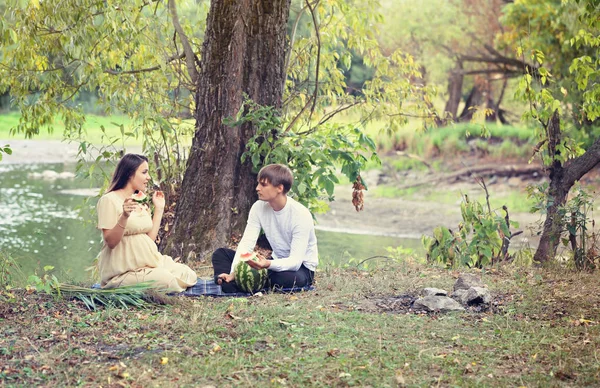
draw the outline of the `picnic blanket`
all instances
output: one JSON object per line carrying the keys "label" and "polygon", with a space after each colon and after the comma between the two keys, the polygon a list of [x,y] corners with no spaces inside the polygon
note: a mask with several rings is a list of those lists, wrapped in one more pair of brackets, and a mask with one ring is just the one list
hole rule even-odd
{"label": "picnic blanket", "polygon": [[[195,285],[188,288],[182,292],[169,294],[172,295],[177,295],[193,297],[205,296],[220,297],[248,297],[254,295],[251,293],[240,292],[228,293],[223,292],[221,286],[215,283],[213,278],[204,279],[206,278],[198,278],[197,282]],[[292,293],[306,291],[310,291],[316,288],[312,285],[301,287],[296,287],[284,288],[278,287],[272,288],[266,288],[258,292]],[[91,287],[95,289],[100,289],[100,284],[96,283]]]}

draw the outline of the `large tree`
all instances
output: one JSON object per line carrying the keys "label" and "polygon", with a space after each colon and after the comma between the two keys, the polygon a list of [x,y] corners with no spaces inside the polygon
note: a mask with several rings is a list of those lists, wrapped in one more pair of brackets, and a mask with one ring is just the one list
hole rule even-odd
{"label": "large tree", "polygon": [[[361,125],[372,119],[385,119],[393,125],[405,123],[408,109],[419,114],[429,109],[428,89],[410,81],[421,76],[411,57],[398,52],[383,54],[377,44],[375,27],[381,20],[375,0],[276,0],[210,1],[183,0],[129,1],[96,0],[34,1],[8,1],[0,31],[3,49],[0,55],[0,93],[9,91],[22,117],[15,131],[31,137],[60,118],[65,126],[65,138],[79,142],[83,157],[98,146],[85,140],[85,113],[76,97],[84,90],[97,93],[100,105],[107,114],[124,113],[131,117],[131,126],[119,125],[117,132],[107,133],[104,144],[97,150],[100,158],[114,160],[124,151],[123,138],[140,135],[144,140],[144,151],[152,157],[160,186],[170,194],[178,193],[174,225],[162,243],[168,253],[185,258],[206,257],[214,248],[226,244],[234,233],[241,233],[254,194],[255,172],[262,163],[281,162],[290,164],[297,178],[292,192],[313,210],[325,210],[324,200],[332,199],[340,165],[342,173],[362,187],[359,172],[374,149],[374,143],[361,132]],[[347,95],[344,73],[351,65],[352,52],[361,56],[373,75],[357,96]],[[346,124],[334,123],[330,118],[341,112],[353,112],[358,122]],[[96,163],[89,166],[89,173],[103,165]],[[185,143],[186,135],[193,139],[190,149]]]}
{"label": "large tree", "polygon": [[256,184],[251,161],[239,162],[248,142],[255,133],[251,122],[234,128],[224,124],[223,119],[235,116],[240,109],[246,95],[256,103],[280,108],[285,78],[286,28],[291,0],[246,0],[242,1],[212,1],[209,13],[201,58],[201,70],[197,78],[196,109],[196,130],[176,212],[176,219],[173,230],[166,245],[168,251],[175,255],[187,254],[190,259],[199,254],[203,255],[214,248],[216,244],[224,244],[232,231],[241,231],[250,207],[256,199],[254,188]]}
{"label": "large tree", "polygon": [[545,195],[542,209],[546,214],[540,242],[534,257],[537,262],[546,262],[554,258],[563,234],[567,234],[577,262],[581,262],[584,251],[577,241],[578,237],[585,239],[586,218],[573,225],[574,215],[580,209],[568,209],[567,205],[569,192],[578,181],[600,163],[600,139],[594,130],[600,123],[600,11],[597,0],[554,1],[550,3],[542,0],[523,0],[507,6],[505,20],[507,28],[503,39],[516,45],[520,54],[529,57],[541,66],[534,72],[528,71],[521,81],[518,96],[531,107],[524,118],[538,122],[536,133],[539,143],[535,150],[548,168],[550,181],[548,187],[541,190]]}

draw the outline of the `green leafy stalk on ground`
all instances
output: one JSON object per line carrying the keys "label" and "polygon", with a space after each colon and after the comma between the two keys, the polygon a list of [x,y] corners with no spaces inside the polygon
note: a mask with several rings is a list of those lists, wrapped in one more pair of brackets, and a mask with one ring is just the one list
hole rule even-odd
{"label": "green leafy stalk on ground", "polygon": [[270,294],[248,298],[174,298],[166,305],[127,310],[110,308],[90,312],[79,301],[57,300],[45,294],[13,291],[14,299],[0,306],[0,383],[8,385],[65,386],[255,386],[524,386],[593,385],[598,381],[600,370],[597,351],[600,347],[600,295],[595,274],[503,267],[478,273],[494,295],[495,305],[489,311],[442,315],[417,315],[402,309],[394,310],[394,297],[405,294],[416,295],[420,288],[428,286],[450,290],[459,273],[404,261],[365,271],[327,267],[318,272],[316,291],[292,295]]}

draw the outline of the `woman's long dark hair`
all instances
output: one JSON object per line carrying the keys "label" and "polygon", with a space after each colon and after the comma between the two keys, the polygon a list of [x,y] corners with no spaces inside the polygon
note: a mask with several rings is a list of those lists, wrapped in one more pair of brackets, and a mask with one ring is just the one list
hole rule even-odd
{"label": "woman's long dark hair", "polygon": [[129,180],[136,172],[140,165],[144,162],[148,162],[148,160],[145,156],[137,154],[127,154],[122,157],[118,163],[113,175],[111,183],[108,188],[107,193],[113,191],[118,190],[126,186]]}

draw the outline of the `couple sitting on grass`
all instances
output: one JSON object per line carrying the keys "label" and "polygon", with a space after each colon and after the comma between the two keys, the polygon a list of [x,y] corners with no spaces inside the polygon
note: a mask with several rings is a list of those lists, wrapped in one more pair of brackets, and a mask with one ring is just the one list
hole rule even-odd
{"label": "couple sitting on grass", "polygon": [[[134,194],[146,191],[150,180],[148,160],[144,155],[126,154],[118,163],[108,190],[100,199],[97,205],[98,219],[98,228],[102,230],[104,243],[98,261],[102,288],[112,288],[151,281],[155,288],[176,292],[181,292],[197,283],[197,274],[186,265],[174,262],[172,258],[159,252],[155,243],[165,207],[165,197],[161,191],[155,191],[152,197],[154,212],[153,216],[148,205],[134,200]],[[281,288],[304,287],[312,284],[318,260],[317,244],[312,217],[308,209],[287,195],[293,183],[293,177],[289,168],[283,165],[271,164],[260,169],[256,190],[260,199],[251,207],[246,228],[236,251],[225,248],[216,249],[212,257],[215,283],[220,284],[224,293],[240,292],[234,280],[234,270],[242,254],[253,251],[262,228],[273,250],[271,258],[258,257],[256,261],[247,261],[255,269],[267,268],[268,272],[268,286]]]}

